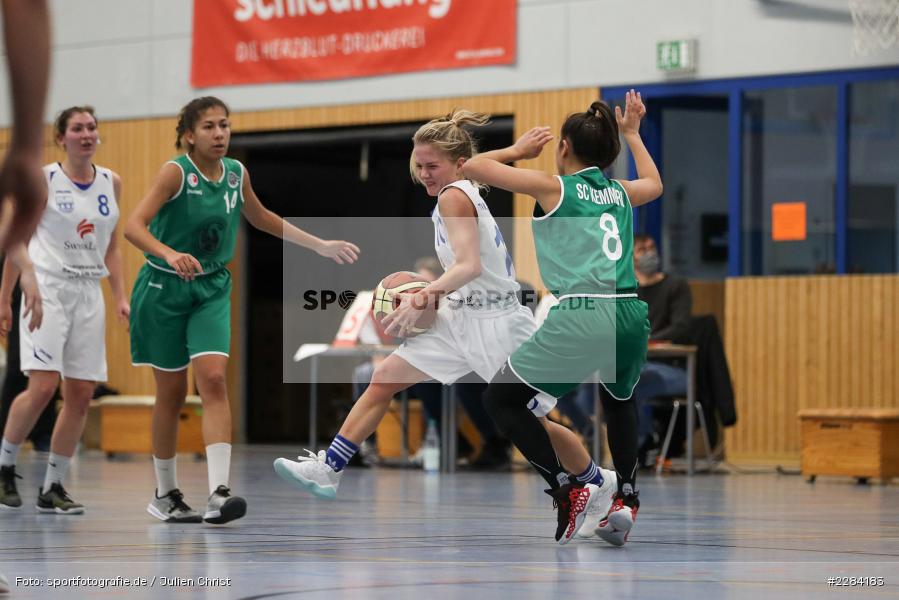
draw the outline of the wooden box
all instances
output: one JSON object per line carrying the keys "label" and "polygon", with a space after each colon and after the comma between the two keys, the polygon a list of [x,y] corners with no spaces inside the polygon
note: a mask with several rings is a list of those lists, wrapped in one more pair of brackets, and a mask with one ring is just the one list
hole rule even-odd
{"label": "wooden box", "polygon": [[[99,399],[100,413],[100,449],[108,455],[118,453],[152,453],[152,411],[155,400],[154,396],[105,396]],[[205,447],[202,432],[202,406],[199,396],[188,396],[186,405],[181,409],[177,451],[185,453],[205,454]]]}
{"label": "wooden box", "polygon": [[863,483],[869,478],[879,478],[886,481],[899,475],[899,409],[807,409],[799,412],[801,423],[801,473],[811,481],[818,475],[842,475],[856,478]]}

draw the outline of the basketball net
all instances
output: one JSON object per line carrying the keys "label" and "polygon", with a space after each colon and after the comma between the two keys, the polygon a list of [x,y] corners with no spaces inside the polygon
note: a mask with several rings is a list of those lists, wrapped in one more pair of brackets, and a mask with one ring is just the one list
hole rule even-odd
{"label": "basketball net", "polygon": [[854,50],[857,55],[865,55],[873,51],[885,50],[899,43],[899,0],[849,0],[849,4],[852,15],[854,30]]}

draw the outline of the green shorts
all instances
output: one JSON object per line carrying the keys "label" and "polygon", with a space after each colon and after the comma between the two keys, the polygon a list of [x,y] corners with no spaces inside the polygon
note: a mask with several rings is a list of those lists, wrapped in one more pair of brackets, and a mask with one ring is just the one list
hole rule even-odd
{"label": "green shorts", "polygon": [[556,397],[564,395],[598,372],[599,380],[613,397],[623,400],[630,398],[646,359],[650,329],[647,304],[636,298],[567,297],[552,309],[541,327],[510,356],[509,363],[516,376],[532,387]]}
{"label": "green shorts", "polygon": [[161,370],[176,371],[186,369],[191,359],[204,354],[220,354],[228,356],[230,348],[230,297],[232,285],[230,272],[224,268],[209,274],[196,277],[193,281],[185,281],[177,276],[145,264],[140,271],[134,285],[131,298],[130,333],[132,363],[136,366],[152,366]]}

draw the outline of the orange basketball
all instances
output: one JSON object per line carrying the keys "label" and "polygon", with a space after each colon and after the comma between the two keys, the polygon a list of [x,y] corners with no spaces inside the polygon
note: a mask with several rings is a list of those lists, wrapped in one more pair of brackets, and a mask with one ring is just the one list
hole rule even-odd
{"label": "orange basketball", "polygon": [[[394,273],[383,278],[376,288],[372,304],[372,310],[376,323],[380,324],[383,319],[399,306],[400,302],[399,294],[412,293],[424,288],[429,284],[428,280],[417,273],[404,271]],[[427,331],[436,321],[437,313],[435,304],[429,304],[423,311],[422,315],[406,337],[413,337]]]}

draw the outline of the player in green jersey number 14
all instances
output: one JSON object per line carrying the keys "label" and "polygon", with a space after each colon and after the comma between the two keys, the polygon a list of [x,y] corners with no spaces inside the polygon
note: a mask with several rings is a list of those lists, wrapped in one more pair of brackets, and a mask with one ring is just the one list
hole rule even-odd
{"label": "player in green jersey number 14", "polygon": [[[132,363],[153,366],[156,389],[152,433],[157,490],[147,509],[152,516],[167,522],[205,522],[219,524],[242,517],[246,512],[246,500],[230,494],[229,483],[232,426],[226,384],[226,373],[230,341],[230,303],[231,277],[225,265],[233,256],[241,213],[253,227],[313,251],[340,264],[355,262],[360,251],[353,243],[339,240],[323,240],[299,229],[264,207],[254,193],[247,170],[237,161],[226,157],[231,134],[228,107],[216,97],[199,97],[183,107],[177,127],[177,149],[186,146],[187,153],[165,164],[148,192],[127,221],[125,236],[148,256],[138,276],[132,294],[131,335]],[[209,500],[204,516],[191,509],[184,501],[177,484],[175,462],[179,416],[187,394],[187,366],[193,364],[197,387],[203,403],[203,431],[208,464]]]}

